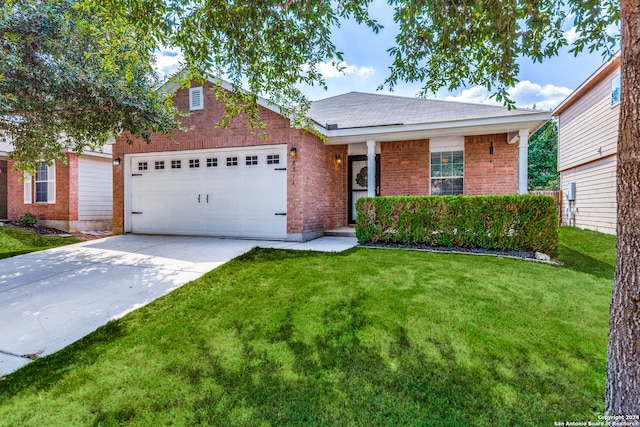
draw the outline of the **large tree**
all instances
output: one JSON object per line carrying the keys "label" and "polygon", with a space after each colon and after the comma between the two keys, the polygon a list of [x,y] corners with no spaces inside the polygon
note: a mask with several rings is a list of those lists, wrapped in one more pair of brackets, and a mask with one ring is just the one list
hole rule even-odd
{"label": "large tree", "polygon": [[111,51],[108,58],[102,54],[104,31],[108,30],[94,14],[73,7],[72,0],[0,0],[0,139],[13,145],[12,155],[18,168],[33,171],[37,162],[43,160],[49,162],[55,158],[64,159],[64,150],[68,148],[79,153],[86,149],[100,149],[108,138],[124,130],[148,140],[153,131],[168,131],[178,128],[175,111],[166,101],[163,93],[156,90],[160,84],[155,80],[148,47],[137,45],[134,39],[129,38],[119,46],[120,51]]}
{"label": "large tree", "polygon": [[[607,374],[606,410],[614,414],[635,414],[640,407],[640,289],[636,280],[640,275],[640,212],[638,194],[640,171],[640,98],[640,6],[638,0],[508,0],[389,0],[398,28],[395,46],[390,49],[392,63],[385,85],[392,88],[401,81],[423,82],[423,95],[445,87],[453,89],[468,85],[482,85],[494,92],[498,99],[512,106],[507,90],[518,81],[518,59],[523,57],[538,61],[557,55],[567,43],[562,29],[568,21],[574,25],[578,36],[571,49],[576,52],[586,49],[606,52],[616,47],[617,35],[609,35],[608,26],[622,24],[622,79],[621,114],[618,151],[618,253],[612,303]],[[355,19],[376,31],[380,28],[367,11],[372,0],[224,0],[78,0],[78,9],[92,18],[84,28],[101,40],[99,49],[87,53],[98,57],[103,70],[117,74],[120,57],[138,59],[162,46],[180,48],[185,56],[185,67],[180,77],[184,83],[209,73],[224,77],[239,87],[243,82],[248,90],[226,98],[230,116],[244,112],[256,124],[256,94],[266,95],[297,120],[303,120],[307,101],[297,88],[300,83],[325,85],[316,63],[342,58],[331,39],[331,30],[344,19]],[[21,0],[20,4],[39,3],[35,0]]]}
{"label": "large tree", "polygon": [[559,182],[559,173],[557,169],[558,129],[557,120],[550,120],[531,136],[529,141],[528,190],[558,190]]}

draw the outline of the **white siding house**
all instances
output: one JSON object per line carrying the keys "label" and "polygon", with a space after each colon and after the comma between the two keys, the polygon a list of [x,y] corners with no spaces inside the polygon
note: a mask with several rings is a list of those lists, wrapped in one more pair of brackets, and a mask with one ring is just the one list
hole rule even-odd
{"label": "white siding house", "polygon": [[563,194],[562,224],[575,226],[612,234],[616,234],[616,174],[620,84],[620,58],[617,56],[599,69],[554,110],[552,115],[558,117],[558,169],[560,173],[560,183]]}
{"label": "white siding house", "polygon": [[[107,230],[111,228],[111,223],[113,211],[113,190],[112,161],[110,156],[106,158],[101,157],[87,156],[79,157],[78,164],[78,221],[83,224],[82,229],[88,228],[92,229]],[[87,227],[90,223],[91,227]]]}

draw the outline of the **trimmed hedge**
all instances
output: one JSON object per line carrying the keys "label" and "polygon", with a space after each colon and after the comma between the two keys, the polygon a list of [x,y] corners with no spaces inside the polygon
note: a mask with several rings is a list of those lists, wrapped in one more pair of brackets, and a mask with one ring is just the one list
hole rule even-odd
{"label": "trimmed hedge", "polygon": [[371,198],[366,197],[358,199],[356,206],[357,214],[356,235],[360,243],[377,243],[418,244],[432,246],[534,251],[542,252],[554,258],[557,256],[558,238],[557,226],[558,220],[556,201],[553,197],[545,195],[485,195],[481,196],[388,196]]}

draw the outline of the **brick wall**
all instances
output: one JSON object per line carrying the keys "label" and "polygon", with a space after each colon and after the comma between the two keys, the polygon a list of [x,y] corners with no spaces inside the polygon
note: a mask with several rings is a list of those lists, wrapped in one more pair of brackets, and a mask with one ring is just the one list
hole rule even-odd
{"label": "brick wall", "polygon": [[[471,136],[465,137],[464,164],[464,194],[470,195],[489,194],[509,194],[518,192],[518,144],[507,144],[507,134],[495,134],[493,135]],[[494,154],[490,155],[490,145],[493,140]]]}
{"label": "brick wall", "polygon": [[[291,127],[288,119],[268,109],[260,107],[261,121],[267,126],[263,130],[267,139],[252,134],[252,129],[247,127],[245,118],[241,116],[234,119],[227,129],[218,129],[213,126],[222,118],[223,107],[215,98],[215,92],[210,90],[211,84],[207,82],[203,91],[204,109],[191,112],[190,116],[182,118],[183,126],[189,128],[187,132],[178,131],[169,136],[154,134],[150,145],[141,140],[135,140],[129,145],[124,134],[113,147],[113,157],[121,159],[121,166],[114,166],[114,208],[113,223],[114,233],[122,233],[124,229],[124,154],[189,150],[283,144],[297,149],[297,157],[287,156],[287,234],[322,233],[326,227],[334,227],[346,221],[346,173],[343,168],[335,167],[333,160],[336,153],[343,153],[342,159],[346,159],[346,146],[331,147],[326,145],[314,135]],[[175,106],[182,111],[188,111],[188,89],[177,91],[174,100]]]}
{"label": "brick wall", "polygon": [[418,140],[414,141],[404,141],[382,142],[380,148],[380,187],[380,194],[384,196],[391,195],[428,195],[430,190],[430,163],[429,140]]}
{"label": "brick wall", "polygon": [[77,175],[78,159],[76,154],[67,154],[67,163],[55,161],[56,181],[56,200],[55,204],[39,203],[24,204],[24,183],[19,181],[23,174],[13,169],[13,163],[9,160],[7,170],[7,187],[8,191],[7,210],[8,219],[15,220],[26,212],[32,213],[39,220],[47,220],[64,221],[77,220],[78,216],[78,186]]}

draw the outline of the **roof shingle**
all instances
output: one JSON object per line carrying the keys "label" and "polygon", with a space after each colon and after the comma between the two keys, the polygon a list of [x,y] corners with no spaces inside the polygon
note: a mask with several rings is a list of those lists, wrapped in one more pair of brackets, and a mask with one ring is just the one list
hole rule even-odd
{"label": "roof shingle", "polygon": [[510,110],[501,106],[416,98],[356,92],[351,92],[336,96],[312,102],[309,115],[318,125],[325,127],[329,124],[337,124],[339,129],[386,126],[436,123],[533,114],[540,114],[541,110],[523,109],[514,109]]}

